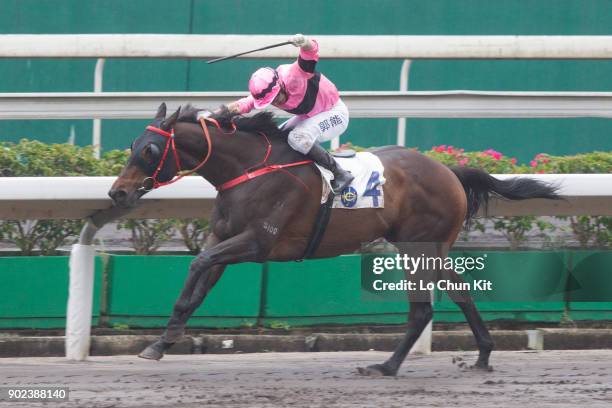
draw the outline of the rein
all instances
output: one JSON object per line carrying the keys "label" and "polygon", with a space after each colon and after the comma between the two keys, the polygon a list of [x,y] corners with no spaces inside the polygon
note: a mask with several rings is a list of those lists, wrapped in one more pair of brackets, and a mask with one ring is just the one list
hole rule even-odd
{"label": "rein", "polygon": [[[152,176],[146,177],[143,181],[143,190],[148,191],[167,185],[175,183],[184,177],[193,174],[207,163],[212,154],[212,140],[206,122],[207,121],[212,123],[225,134],[234,134],[237,130],[235,125],[232,121],[232,132],[224,132],[217,120],[210,118],[199,118],[208,147],[207,152],[205,157],[197,166],[190,170],[182,170],[178,153],[176,149],[174,128],[169,132],[154,126],[148,125],[146,129],[167,138],[166,144],[160,161]],[[307,190],[310,188],[300,179],[284,169],[313,163],[313,160],[305,160],[297,162],[282,164],[268,164],[268,159],[272,150],[272,144],[267,136],[262,132],[258,132],[265,140],[267,144],[265,156],[262,161],[246,169],[245,173],[226,182],[215,188],[220,192],[233,188],[245,182],[263,175],[278,171],[282,171],[291,176]],[[164,182],[157,181],[157,177],[161,171],[165,163],[171,149],[177,166],[177,173],[171,180]],[[147,189],[145,186],[146,180],[151,180],[151,187]],[[251,169],[260,166],[264,166],[256,170]]]}

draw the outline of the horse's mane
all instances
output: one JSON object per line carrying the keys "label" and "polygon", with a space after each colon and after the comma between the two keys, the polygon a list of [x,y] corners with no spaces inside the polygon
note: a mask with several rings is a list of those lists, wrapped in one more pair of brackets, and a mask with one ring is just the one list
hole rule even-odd
{"label": "horse's mane", "polygon": [[[286,132],[279,129],[276,123],[272,112],[261,112],[251,116],[246,116],[236,115],[230,112],[226,106],[221,106],[219,112],[210,116],[215,119],[223,129],[228,130],[232,128],[232,121],[237,129],[241,131],[254,133],[261,132],[265,133],[269,137],[273,137],[286,138]],[[202,110],[189,104],[181,108],[177,121],[179,122],[198,123],[197,117],[197,113]]]}

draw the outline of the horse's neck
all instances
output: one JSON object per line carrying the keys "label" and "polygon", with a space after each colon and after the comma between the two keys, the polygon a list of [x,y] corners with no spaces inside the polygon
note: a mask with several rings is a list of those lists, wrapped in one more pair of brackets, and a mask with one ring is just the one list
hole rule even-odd
{"label": "horse's neck", "polygon": [[218,158],[228,165],[237,168],[238,172],[235,176],[244,174],[245,170],[254,166],[259,166],[267,164],[277,164],[286,163],[303,160],[302,156],[291,148],[286,141],[277,137],[269,137],[262,134],[250,132],[238,132],[233,135],[218,135],[214,142],[213,155],[218,154]]}
{"label": "horse's neck", "polygon": [[[300,156],[290,148],[285,141],[266,138],[262,136],[239,131],[234,134],[224,134],[220,130],[210,127],[209,132],[212,142],[212,153],[208,162],[197,172],[214,185],[217,186],[231,179],[244,174],[247,169],[261,163],[265,160],[268,149],[268,140],[272,146],[268,160],[268,164],[283,163],[298,160]],[[191,127],[185,138],[177,139],[177,143],[187,157],[187,161],[191,162],[189,168],[193,168],[205,158],[207,151],[207,145],[204,141],[203,131],[201,126]]]}

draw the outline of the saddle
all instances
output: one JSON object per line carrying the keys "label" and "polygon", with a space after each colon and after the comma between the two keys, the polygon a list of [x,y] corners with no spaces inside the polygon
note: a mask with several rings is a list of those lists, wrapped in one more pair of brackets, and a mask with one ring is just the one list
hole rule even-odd
{"label": "saddle", "polygon": [[336,151],[331,153],[332,156],[340,158],[351,158],[356,156],[356,151],[351,149],[346,149],[344,150]]}
{"label": "saddle", "polygon": [[321,174],[323,185],[321,203],[306,250],[302,256],[302,260],[311,257],[315,252],[324,235],[330,216],[332,208],[348,210],[362,208],[384,208],[384,193],[382,186],[385,182],[383,165],[379,158],[371,153],[363,152],[358,154],[353,150],[344,150],[331,154],[339,160],[341,166],[355,175],[355,180],[338,197],[334,196],[330,183],[331,172],[317,165]]}

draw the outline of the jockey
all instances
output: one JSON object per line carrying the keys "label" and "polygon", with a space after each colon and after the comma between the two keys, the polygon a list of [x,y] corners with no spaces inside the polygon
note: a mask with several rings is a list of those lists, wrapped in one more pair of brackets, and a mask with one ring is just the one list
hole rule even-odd
{"label": "jockey", "polygon": [[289,130],[288,143],[294,150],[298,151],[333,173],[332,189],[337,196],[354,178],[351,173],[341,168],[328,151],[321,147],[318,143],[329,141],[340,136],[347,128],[349,121],[348,109],[340,98],[336,87],[328,78],[315,70],[319,48],[317,42],[301,34],[295,34],[289,41],[301,50],[296,62],[279,66],[275,69],[268,67],[261,68],[252,74],[249,83],[250,95],[227,105],[230,111],[237,114],[245,114],[254,109],[262,109],[271,104],[285,111],[296,115],[281,125],[281,129]]}

